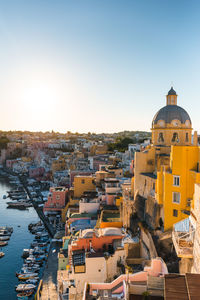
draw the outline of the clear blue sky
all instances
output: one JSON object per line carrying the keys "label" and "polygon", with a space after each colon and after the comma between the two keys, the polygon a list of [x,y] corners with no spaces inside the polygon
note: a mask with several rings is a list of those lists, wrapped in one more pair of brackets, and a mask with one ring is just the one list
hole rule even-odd
{"label": "clear blue sky", "polygon": [[1,107],[0,130],[54,130],[64,132],[69,130],[83,132],[112,132],[126,130],[150,130],[152,119],[157,110],[165,105],[165,96],[172,83],[179,96],[178,104],[186,109],[191,117],[194,129],[200,130],[199,112],[200,108],[200,1],[172,0],[139,0],[135,1],[117,0],[62,0],[23,0],[1,0],[0,5],[0,101]]}

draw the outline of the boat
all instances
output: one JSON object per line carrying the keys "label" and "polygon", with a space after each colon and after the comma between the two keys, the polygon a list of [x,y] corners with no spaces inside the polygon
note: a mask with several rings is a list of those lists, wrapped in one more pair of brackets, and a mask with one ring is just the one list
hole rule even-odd
{"label": "boat", "polygon": [[6,241],[10,239],[10,236],[0,236],[0,241]]}
{"label": "boat", "polygon": [[33,293],[33,291],[29,291],[25,292],[22,292],[17,294],[18,299],[21,299],[19,300],[24,299],[22,300],[27,299],[29,298],[27,297],[30,297]]}
{"label": "boat", "polygon": [[0,258],[4,257],[5,253],[4,252],[0,252]]}
{"label": "boat", "polygon": [[28,275],[32,274],[30,275],[34,274],[34,275],[36,274],[38,276],[37,272],[38,273],[40,269],[40,267],[35,268],[33,267],[24,267],[26,266],[22,267],[21,271],[17,272],[16,271],[16,275],[17,277],[23,275],[28,274]]}
{"label": "boat", "polygon": [[17,292],[32,291],[36,288],[36,285],[30,284],[20,284],[16,286],[16,290]]}
{"label": "boat", "polygon": [[12,233],[7,230],[0,230],[0,236],[11,236]]}
{"label": "boat", "polygon": [[8,242],[4,241],[0,241],[0,247],[4,247],[4,246],[8,245]]}
{"label": "boat", "polygon": [[23,251],[22,258],[26,258],[25,259],[29,257],[30,251],[30,249],[24,249]]}
{"label": "boat", "polygon": [[0,230],[6,230],[12,233],[13,231],[13,227],[4,226],[0,226]]}
{"label": "boat", "polygon": [[39,279],[39,277],[35,277],[34,279],[30,279],[26,280],[26,282],[24,283],[29,284],[37,284],[37,283]]}
{"label": "boat", "polygon": [[18,275],[18,279],[24,281],[28,280],[29,279],[35,279],[33,278],[38,277],[38,273],[26,273]]}
{"label": "boat", "polygon": [[25,209],[29,207],[32,207],[32,204],[22,200],[23,201],[17,201],[7,202],[7,206],[8,204],[7,208],[15,208],[20,209],[25,208]]}

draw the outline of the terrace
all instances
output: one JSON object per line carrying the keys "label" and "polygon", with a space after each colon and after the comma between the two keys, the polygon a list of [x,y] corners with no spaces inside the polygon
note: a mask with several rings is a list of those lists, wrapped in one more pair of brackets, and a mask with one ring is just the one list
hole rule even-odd
{"label": "terrace", "polygon": [[173,226],[172,237],[173,243],[178,257],[189,258],[193,258],[193,248],[194,234],[195,230],[191,223],[190,218],[187,218],[177,223]]}

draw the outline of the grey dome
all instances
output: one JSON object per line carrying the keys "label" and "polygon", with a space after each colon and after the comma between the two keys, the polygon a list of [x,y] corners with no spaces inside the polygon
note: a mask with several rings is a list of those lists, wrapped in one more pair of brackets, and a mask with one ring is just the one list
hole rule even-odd
{"label": "grey dome", "polygon": [[154,117],[152,123],[152,125],[157,124],[159,120],[164,120],[166,124],[167,123],[171,123],[172,120],[178,120],[183,124],[188,120],[191,122],[190,116],[188,114],[182,107],[175,105],[167,105],[159,110]]}
{"label": "grey dome", "polygon": [[172,86],[168,93],[168,95],[177,95],[175,90],[174,90]]}

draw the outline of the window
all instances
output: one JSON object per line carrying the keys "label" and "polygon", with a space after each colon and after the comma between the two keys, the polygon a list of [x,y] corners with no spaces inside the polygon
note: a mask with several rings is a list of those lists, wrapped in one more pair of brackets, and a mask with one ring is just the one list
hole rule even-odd
{"label": "window", "polygon": [[108,296],[108,291],[106,290],[105,289],[103,295],[106,299]]}
{"label": "window", "polygon": [[180,176],[173,176],[173,185],[176,186],[180,186]]}
{"label": "window", "polygon": [[155,181],[153,184],[153,189],[155,192]]}
{"label": "window", "polygon": [[82,184],[85,184],[85,180],[83,178],[81,181]]}
{"label": "window", "polygon": [[172,142],[179,142],[178,133],[174,132],[176,133],[173,133]]}
{"label": "window", "polygon": [[186,134],[185,141],[188,142],[189,142],[189,136],[187,132]]}
{"label": "window", "polygon": [[164,142],[164,139],[162,131],[160,134],[159,132],[158,142]]}
{"label": "window", "polygon": [[60,200],[60,195],[56,195],[56,200]]}
{"label": "window", "polygon": [[178,210],[174,209],[173,211],[173,215],[174,217],[178,217]]}
{"label": "window", "polygon": [[181,204],[180,203],[180,193],[178,192],[173,192],[173,203]]}

